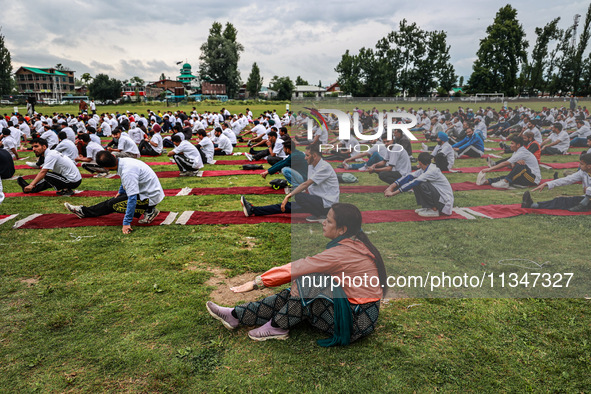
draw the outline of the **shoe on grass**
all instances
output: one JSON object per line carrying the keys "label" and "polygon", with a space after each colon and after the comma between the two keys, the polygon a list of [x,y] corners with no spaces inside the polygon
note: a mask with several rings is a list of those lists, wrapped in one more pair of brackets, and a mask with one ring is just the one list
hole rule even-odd
{"label": "shoe on grass", "polygon": [[427,208],[426,208],[423,210],[418,212],[418,215],[422,217],[439,217],[440,215],[439,211],[438,210],[434,210]]}
{"label": "shoe on grass", "polygon": [[278,327],[273,327],[270,320],[264,325],[258,328],[252,330],[248,332],[248,336],[253,340],[258,341],[263,341],[271,339],[285,340],[289,338],[289,330],[282,329]]}
{"label": "shoe on grass", "polygon": [[429,150],[428,151],[428,147],[425,143],[421,143],[422,152],[428,152]]}
{"label": "shoe on grass", "polygon": [[244,154],[248,160],[249,161],[251,162],[255,160],[254,159],[253,156],[249,153],[245,152]]}
{"label": "shoe on grass", "polygon": [[253,208],[252,204],[247,201],[243,195],[242,195],[240,199],[241,204],[243,209],[243,212],[246,217],[252,216],[253,214]]}
{"label": "shoe on grass", "polygon": [[508,189],[510,186],[509,182],[507,180],[503,179],[499,181],[491,184],[492,187],[502,189]]}
{"label": "shoe on grass", "polygon": [[485,173],[481,171],[481,172],[478,173],[476,181],[476,185],[481,186],[479,185],[484,185],[487,179],[486,178],[486,173]]}
{"label": "shoe on grass", "polygon": [[26,182],[22,176],[19,176],[16,180],[18,185],[23,189],[23,193],[24,192],[24,188],[28,186],[29,185],[28,182]]}
{"label": "shoe on grass", "polygon": [[79,218],[84,218],[85,216],[82,209],[82,206],[78,206],[72,205],[66,202],[67,203],[64,203],[65,208],[72,213],[73,213]]}
{"label": "shoe on grass", "polygon": [[157,217],[160,212],[157,208],[154,208],[152,211],[148,212],[144,212],[144,217],[138,221],[138,223],[143,224],[149,224]]}
{"label": "shoe on grass", "polygon": [[37,162],[27,161],[26,164],[28,166],[35,169],[39,169],[40,167],[35,163]]}
{"label": "shoe on grass", "polygon": [[56,195],[61,196],[72,196],[76,193],[71,189],[63,189],[56,192]]}
{"label": "shoe on grass", "polygon": [[487,158],[487,163],[489,168],[494,167],[492,166],[496,165],[495,161],[490,157]]}
{"label": "shoe on grass", "polygon": [[217,320],[218,320],[229,330],[233,330],[239,326],[239,320],[231,315],[231,311],[232,313],[233,308],[221,307],[210,301],[206,303],[207,312]]}
{"label": "shoe on grass", "polygon": [[585,212],[589,210],[589,207],[585,205],[577,204],[577,205],[569,209],[570,212]]}
{"label": "shoe on grass", "polygon": [[531,208],[534,202],[529,191],[527,191],[523,194],[522,199],[521,207],[524,208]]}

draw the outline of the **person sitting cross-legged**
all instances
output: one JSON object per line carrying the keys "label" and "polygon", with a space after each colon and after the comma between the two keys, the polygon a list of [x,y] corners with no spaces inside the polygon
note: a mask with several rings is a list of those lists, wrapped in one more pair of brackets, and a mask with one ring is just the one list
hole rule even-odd
{"label": "person sitting cross-legged", "polygon": [[[361,229],[362,219],[361,213],[355,205],[337,203],[331,208],[323,225],[323,235],[331,240],[323,252],[269,270],[253,280],[230,289],[238,294],[266,287],[275,287],[291,282],[291,287],[259,301],[251,302],[232,308],[220,306],[210,301],[205,304],[208,312],[226,328],[232,331],[242,325],[259,327],[248,332],[249,338],[258,342],[271,339],[286,340],[289,336],[289,332],[305,320],[332,338],[317,341],[319,345],[324,347],[349,344],[372,333],[375,329],[379,314],[380,300],[386,292],[386,271],[380,253]],[[371,278],[358,286],[351,286],[356,280],[343,281],[342,286],[332,286],[331,278]]]}
{"label": "person sitting cross-legged", "polygon": [[180,176],[194,176],[198,175],[199,169],[203,168],[204,166],[201,155],[197,148],[190,141],[181,139],[180,135],[176,134],[171,137],[171,140],[175,147],[166,155],[172,156],[180,171]]}
{"label": "person sitting cross-legged", "polygon": [[[541,174],[537,158],[529,150],[525,148],[523,137],[517,136],[513,136],[511,139],[510,149],[514,152],[512,156],[505,161],[500,162],[491,167],[483,169],[478,176],[476,183],[478,185],[491,185],[492,187],[506,189],[513,185],[528,186],[533,186],[538,185],[541,180]],[[509,174],[500,177],[485,179],[485,173],[508,166],[512,168]]]}
{"label": "person sitting cross-legged", "polygon": [[407,191],[413,190],[417,204],[421,205],[422,208],[415,210],[418,215],[424,217],[439,217],[441,213],[448,215],[452,215],[453,204],[454,200],[453,191],[449,182],[436,165],[431,163],[431,155],[426,152],[421,152],[418,157],[418,164],[419,169],[404,177],[397,180],[384,191],[385,197],[391,197]]}

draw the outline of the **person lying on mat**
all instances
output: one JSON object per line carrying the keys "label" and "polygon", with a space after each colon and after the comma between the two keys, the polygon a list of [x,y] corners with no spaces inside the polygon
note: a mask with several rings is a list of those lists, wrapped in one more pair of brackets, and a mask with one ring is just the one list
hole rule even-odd
{"label": "person lying on mat", "polygon": [[[241,195],[241,202],[245,216],[259,216],[284,213],[297,212],[304,212],[313,214],[305,219],[310,222],[322,222],[325,218],[331,206],[339,201],[340,192],[338,179],[334,170],[331,165],[322,159],[318,144],[306,145],[305,159],[308,165],[308,179],[303,182],[289,193],[285,197],[281,204],[277,204],[265,206],[255,207]],[[289,201],[290,197],[295,197],[295,202],[291,203]],[[299,167],[291,163],[295,168]],[[309,193],[303,193],[306,189]]]}
{"label": "person lying on mat", "polygon": [[[287,339],[292,328],[301,322],[306,320],[314,327],[332,336],[332,338],[318,341],[319,346],[346,345],[372,333],[375,329],[379,314],[380,300],[386,292],[386,271],[380,253],[361,229],[362,219],[361,213],[355,205],[338,203],[332,206],[323,225],[323,235],[331,240],[324,251],[314,256],[304,258],[270,270],[243,285],[231,288],[236,293],[248,292],[264,287],[275,287],[291,282],[291,287],[259,301],[247,303],[233,308],[221,307],[210,301],[205,304],[208,312],[228,329],[233,330],[242,325],[259,327],[248,332],[248,336],[255,341],[264,341],[270,339]],[[365,277],[371,278],[357,287],[352,286],[344,280],[341,286],[331,287],[340,277],[360,278]]]}
{"label": "person lying on mat", "polygon": [[563,186],[581,182],[583,186],[583,196],[561,197],[553,198],[553,200],[536,203],[533,200],[529,191],[525,192],[522,199],[522,208],[545,209],[567,209],[572,212],[583,212],[591,210],[591,205],[590,201],[591,195],[591,153],[587,153],[580,156],[580,166],[577,172],[569,176],[542,183],[531,191],[541,191],[546,187],[551,190],[555,187]]}
{"label": "person lying on mat", "polygon": [[[533,186],[538,185],[541,180],[541,174],[537,158],[524,146],[525,144],[523,137],[517,136],[513,136],[511,139],[510,147],[514,154],[508,160],[499,162],[491,167],[483,169],[478,176],[476,183],[478,185],[491,185],[492,187],[506,189],[513,185],[528,186]],[[507,175],[499,177],[486,179],[484,174],[508,166],[512,168]]]}
{"label": "person lying on mat", "polygon": [[404,177],[397,180],[384,191],[385,197],[391,197],[407,191],[413,190],[417,204],[421,205],[422,208],[415,210],[418,215],[424,217],[439,217],[441,212],[446,215],[451,215],[454,201],[453,191],[449,182],[436,165],[431,163],[431,155],[427,152],[421,152],[418,157],[418,170]]}
{"label": "person lying on mat", "polygon": [[121,185],[115,197],[105,201],[89,207],[72,205],[64,202],[65,207],[80,218],[101,216],[113,213],[125,213],[122,228],[124,235],[132,232],[131,224],[134,217],[140,217],[143,213],[143,218],[139,220],[139,224],[149,224],[157,217],[160,212],[155,206],[164,199],[164,193],[156,174],[147,164],[139,160],[131,158],[118,158],[108,151],[101,151],[96,154],[96,163],[107,170],[116,170],[121,179]]}

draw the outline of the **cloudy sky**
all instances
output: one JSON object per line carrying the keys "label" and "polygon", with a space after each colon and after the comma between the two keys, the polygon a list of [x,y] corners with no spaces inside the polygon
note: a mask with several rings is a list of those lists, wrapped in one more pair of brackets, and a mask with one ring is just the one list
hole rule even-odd
{"label": "cloudy sky", "polygon": [[[335,81],[338,75],[333,71],[346,49],[356,54],[360,47],[373,47],[377,40],[396,28],[404,17],[425,30],[443,30],[447,32],[452,61],[458,74],[468,78],[479,44],[496,13],[507,1],[457,0],[381,1],[312,1],[256,0],[252,1],[128,0],[24,0],[18,1],[0,0],[2,15],[0,22],[7,47],[11,53],[14,72],[21,66],[49,67],[60,63],[76,72],[76,78],[88,71],[92,76],[102,72],[119,79],[128,79],[136,75],[148,81],[157,79],[163,71],[168,78],[179,75],[178,61],[188,61],[197,71],[201,47],[213,22],[231,23],[238,29],[238,40],[244,46],[239,65],[243,81],[247,80],[253,61],[258,63],[266,85],[273,75],[296,77],[300,75],[311,83],[327,85]],[[582,14],[579,33],[582,28],[589,1],[525,0],[511,3],[518,11],[518,19],[523,25],[532,48],[535,42],[534,28],[542,26],[557,16],[561,17],[560,28],[572,26],[574,14]]]}

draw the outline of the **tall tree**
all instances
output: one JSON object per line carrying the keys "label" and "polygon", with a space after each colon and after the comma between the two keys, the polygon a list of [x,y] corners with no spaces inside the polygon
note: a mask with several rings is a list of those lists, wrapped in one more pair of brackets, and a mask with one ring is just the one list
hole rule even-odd
{"label": "tall tree", "polygon": [[92,75],[91,77],[90,73],[83,73],[81,77],[80,76],[80,81],[84,84],[88,84],[92,79]]}
{"label": "tall tree", "polygon": [[234,97],[238,91],[241,83],[240,74],[238,68],[238,63],[240,54],[244,49],[242,45],[237,41],[237,31],[231,23],[227,22],[222,32],[222,25],[218,22],[214,22],[211,28],[206,42],[201,47],[201,51],[199,73],[202,80],[211,80],[218,83],[222,83],[226,85],[226,89],[229,97]]}
{"label": "tall tree", "polygon": [[298,75],[295,81],[295,85],[298,86],[305,85],[309,85],[308,81],[304,80]]}
{"label": "tall tree", "polygon": [[277,99],[282,100],[290,100],[295,86],[291,80],[288,76],[284,77],[279,77],[275,75],[270,82],[269,88],[273,90],[277,91]]}
{"label": "tall tree", "polygon": [[263,78],[260,74],[260,70],[258,66],[255,61],[252,66],[251,72],[248,78],[246,85],[246,89],[250,97],[256,98],[262,87],[263,83]]}
{"label": "tall tree", "polygon": [[517,74],[522,63],[526,62],[527,58],[526,50],[529,44],[525,39],[525,33],[522,26],[517,19],[517,11],[510,5],[506,5],[498,11],[493,22],[486,30],[487,36],[480,41],[480,46],[477,52],[477,59],[473,66],[473,72],[468,82],[473,92],[502,92],[508,95],[515,95],[517,91]]}
{"label": "tall tree", "polygon": [[561,17],[557,17],[542,28],[536,28],[535,32],[537,36],[536,43],[532,52],[532,62],[524,67],[524,90],[527,90],[529,94],[537,94],[537,92],[543,92],[546,88],[547,84],[544,78],[544,71],[549,67],[551,60],[549,45],[550,41],[561,38],[562,32],[557,25]]}
{"label": "tall tree", "polygon": [[164,73],[161,73],[160,77],[159,78],[160,81],[164,80],[168,79],[167,78]]}
{"label": "tall tree", "polygon": [[577,95],[581,94],[580,93],[580,89],[581,83],[580,79],[583,72],[583,55],[587,48],[587,45],[591,36],[591,4],[590,4],[587,11],[585,21],[581,35],[580,34],[578,45],[574,53],[573,65],[574,67],[573,71],[572,92]]}
{"label": "tall tree", "polygon": [[130,78],[129,82],[138,86],[143,86],[145,82],[143,79],[138,76],[133,76],[135,77]]}
{"label": "tall tree", "polygon": [[361,66],[356,55],[350,55],[349,50],[346,50],[345,54],[342,55],[341,60],[334,70],[339,74],[337,81],[341,90],[347,94],[350,94],[357,97],[361,91],[362,83],[360,79],[361,75]]}
{"label": "tall tree", "polygon": [[11,76],[12,72],[11,55],[5,45],[4,35],[2,34],[0,28],[0,95],[6,95],[11,93],[12,89],[12,78]]}
{"label": "tall tree", "polygon": [[113,78],[109,78],[109,76],[105,74],[98,74],[94,79],[88,86],[89,90],[89,94],[93,99],[104,100],[112,99],[117,99],[121,97],[122,82]]}

